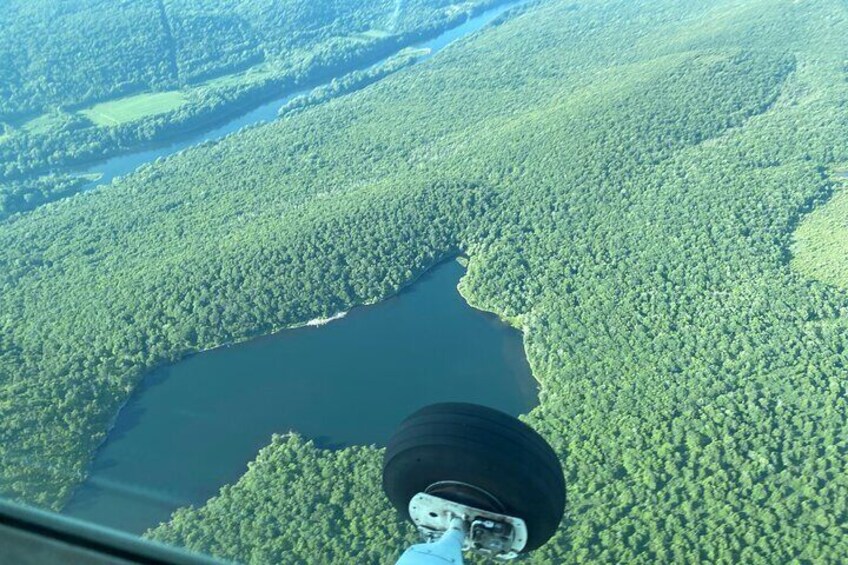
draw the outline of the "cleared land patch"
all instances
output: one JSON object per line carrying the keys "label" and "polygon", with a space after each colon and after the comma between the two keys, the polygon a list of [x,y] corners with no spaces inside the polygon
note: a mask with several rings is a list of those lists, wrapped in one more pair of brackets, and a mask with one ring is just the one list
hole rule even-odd
{"label": "cleared land patch", "polygon": [[22,124],[21,128],[28,133],[33,134],[43,134],[60,127],[64,120],[61,116],[54,113],[47,113],[39,116]]}
{"label": "cleared land patch", "polygon": [[88,109],[78,112],[99,126],[113,126],[150,116],[165,113],[179,108],[187,102],[185,95],[177,90],[158,93],[147,93],[98,104]]}
{"label": "cleared land patch", "polygon": [[382,39],[388,37],[392,35],[392,33],[386,30],[378,29],[371,29],[354,35],[354,37],[369,39]]}
{"label": "cleared land patch", "polygon": [[237,73],[223,75],[208,80],[200,84],[197,88],[222,88],[226,87],[250,84],[260,82],[274,75],[275,73],[274,68],[265,62],[245,70]]}
{"label": "cleared land patch", "polygon": [[813,279],[842,288],[848,288],[848,171],[836,175],[845,183],[836,192],[831,200],[805,217],[795,232],[791,264],[794,269]]}

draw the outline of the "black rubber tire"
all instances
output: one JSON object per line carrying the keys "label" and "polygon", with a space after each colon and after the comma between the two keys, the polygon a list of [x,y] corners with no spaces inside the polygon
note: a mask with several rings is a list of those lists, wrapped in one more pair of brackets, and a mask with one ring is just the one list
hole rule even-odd
{"label": "black rubber tire", "polygon": [[555,532],[563,516],[565,503],[565,484],[560,462],[547,442],[531,428],[515,418],[491,408],[465,403],[444,403],[427,406],[405,419],[388,443],[383,464],[383,489],[394,507],[409,520],[408,505],[413,496],[439,481],[460,481],[485,490],[499,499],[507,514],[524,520],[528,530],[528,540],[522,552],[532,551],[547,542]]}

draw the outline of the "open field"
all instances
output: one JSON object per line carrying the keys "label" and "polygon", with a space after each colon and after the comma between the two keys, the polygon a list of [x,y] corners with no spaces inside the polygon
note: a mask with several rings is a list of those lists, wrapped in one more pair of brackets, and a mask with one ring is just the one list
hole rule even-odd
{"label": "open field", "polygon": [[364,32],[358,33],[353,36],[357,38],[370,39],[381,39],[392,35],[392,33],[388,31],[380,29],[371,29]]}
{"label": "open field", "polygon": [[149,93],[137,95],[99,104],[79,112],[97,125],[102,126],[114,126],[151,116],[168,112],[179,108],[187,102],[184,94],[178,91],[170,91],[158,93]]}
{"label": "open field", "polygon": [[210,79],[200,84],[197,88],[221,88],[242,85],[247,85],[267,79],[274,74],[273,66],[263,63],[250,68],[245,71],[224,75]]}

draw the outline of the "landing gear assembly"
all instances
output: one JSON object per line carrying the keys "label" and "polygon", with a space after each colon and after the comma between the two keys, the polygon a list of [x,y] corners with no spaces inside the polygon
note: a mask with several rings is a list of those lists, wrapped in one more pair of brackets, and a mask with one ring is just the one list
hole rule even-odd
{"label": "landing gear assembly", "polygon": [[541,436],[523,422],[498,411],[478,405],[459,403],[445,403],[428,406],[407,417],[388,443],[383,466],[383,488],[393,506],[416,526],[424,541],[406,550],[396,565],[462,564],[462,551],[469,551],[492,558],[509,560],[538,548],[551,538],[562,518],[565,502],[565,486],[561,466],[552,449]]}

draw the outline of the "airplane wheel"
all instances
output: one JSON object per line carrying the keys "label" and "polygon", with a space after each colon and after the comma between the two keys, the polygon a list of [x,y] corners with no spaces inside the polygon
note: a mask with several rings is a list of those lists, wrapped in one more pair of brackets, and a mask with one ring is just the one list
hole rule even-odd
{"label": "airplane wheel", "polygon": [[542,437],[523,422],[499,411],[478,405],[462,403],[431,404],[405,419],[388,443],[383,464],[383,488],[394,507],[409,520],[408,502],[418,493],[425,492],[463,504],[524,519],[527,526],[528,540],[522,552],[532,551],[547,542],[555,532],[563,516],[565,501],[565,485],[561,466],[552,449]]}

